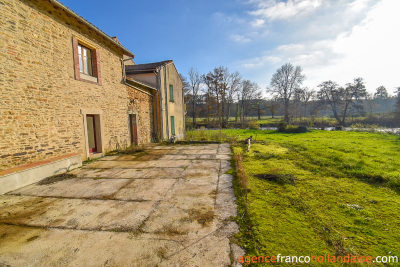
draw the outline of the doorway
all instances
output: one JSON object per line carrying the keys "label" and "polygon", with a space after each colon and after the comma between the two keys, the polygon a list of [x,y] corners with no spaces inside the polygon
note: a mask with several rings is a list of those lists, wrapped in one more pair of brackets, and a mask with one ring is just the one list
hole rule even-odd
{"label": "doorway", "polygon": [[86,115],[87,127],[88,141],[89,153],[95,153],[99,150],[97,148],[96,131],[96,124],[95,115]]}
{"label": "doorway", "polygon": [[139,141],[138,134],[137,115],[138,114],[129,114],[130,133],[131,145],[138,145]]}

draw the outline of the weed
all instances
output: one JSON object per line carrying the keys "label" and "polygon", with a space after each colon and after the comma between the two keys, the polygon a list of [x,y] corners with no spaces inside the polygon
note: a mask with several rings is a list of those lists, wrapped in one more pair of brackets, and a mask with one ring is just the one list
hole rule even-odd
{"label": "weed", "polygon": [[213,210],[203,210],[191,209],[188,211],[190,220],[194,220],[198,222],[199,224],[203,226],[203,227],[208,225],[213,221],[215,214]]}
{"label": "weed", "polygon": [[142,145],[132,145],[126,148],[127,149],[119,150],[118,153],[121,154],[129,154],[127,155],[135,154],[140,152],[144,152],[145,150],[144,146]]}
{"label": "weed", "polygon": [[155,232],[157,234],[164,234],[169,236],[184,235],[185,235],[189,232],[186,230],[180,229],[173,225],[169,224],[164,226],[163,227]]}

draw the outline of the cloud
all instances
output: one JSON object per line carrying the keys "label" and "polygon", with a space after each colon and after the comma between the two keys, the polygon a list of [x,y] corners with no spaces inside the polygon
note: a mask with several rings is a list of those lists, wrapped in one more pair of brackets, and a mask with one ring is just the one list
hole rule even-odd
{"label": "cloud", "polygon": [[247,70],[252,70],[262,68],[269,65],[278,65],[282,63],[282,58],[281,58],[277,56],[269,55],[265,55],[261,57],[257,57],[247,60],[243,60],[237,64],[242,68],[243,68]]}
{"label": "cloud", "polygon": [[397,11],[400,10],[400,1],[390,0],[384,0],[370,11],[364,21],[358,25],[354,26],[350,34],[342,34],[337,37],[332,46],[333,51],[344,55],[343,59],[335,65],[330,66],[329,70],[331,74],[342,83],[358,76],[363,77],[367,83],[367,89],[373,90],[382,85],[386,86],[390,92],[396,86],[400,86],[400,76],[398,75],[400,54],[400,38],[397,37],[400,30],[400,18]]}
{"label": "cloud", "polygon": [[238,43],[247,43],[251,41],[252,40],[242,35],[236,34],[232,34],[230,37],[232,40]]}
{"label": "cloud", "polygon": [[289,0],[285,2],[281,1],[271,0],[260,0],[256,1],[251,1],[248,3],[256,3],[257,9],[249,13],[252,15],[259,16],[272,21],[275,20],[285,20],[294,17],[303,15],[308,14],[312,12],[318,8],[321,4],[321,0]]}
{"label": "cloud", "polygon": [[265,21],[266,20],[260,19],[256,19],[254,20],[250,23],[252,27],[259,28],[257,27],[262,27],[264,25]]}
{"label": "cloud", "polygon": [[234,14],[227,14],[220,12],[216,12],[211,15],[211,19],[215,21],[216,22],[223,24],[242,24],[246,22],[243,18],[239,17]]}
{"label": "cloud", "polygon": [[[372,91],[382,84],[390,91],[400,84],[398,61],[400,57],[400,39],[397,34],[400,30],[400,17],[397,13],[400,8],[400,1],[392,0],[357,0],[349,1],[322,1],[319,10],[305,20],[285,22],[283,26],[274,20],[263,26],[269,26],[270,34],[265,41],[259,42],[262,46],[270,40],[275,42],[274,46],[254,51],[255,56],[235,62],[241,67],[244,76],[254,80],[263,82],[262,86],[266,86],[276,69],[286,62],[302,66],[307,77],[304,85],[313,88],[325,80],[333,80],[342,85],[352,82],[353,78],[360,77],[364,78],[368,90]],[[280,3],[273,1],[250,0],[250,4],[265,5],[264,10]],[[288,1],[284,7],[290,6],[300,1]],[[254,36],[251,43],[258,41]]]}

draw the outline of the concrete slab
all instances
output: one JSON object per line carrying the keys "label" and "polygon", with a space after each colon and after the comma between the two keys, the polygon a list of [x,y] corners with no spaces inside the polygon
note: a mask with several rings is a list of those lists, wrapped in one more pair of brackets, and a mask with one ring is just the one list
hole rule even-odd
{"label": "concrete slab", "polygon": [[156,168],[175,167],[173,168],[180,167],[186,167],[190,164],[190,160],[151,160],[147,161],[97,161],[92,163],[88,165],[83,166],[82,168],[89,168],[106,169],[117,168],[121,169],[121,168],[125,169],[136,168]]}
{"label": "concrete slab", "polygon": [[172,167],[168,168],[154,168],[132,169],[124,169],[121,171],[115,174],[114,178],[119,178],[140,179],[149,179],[153,178],[160,179],[168,179],[172,178],[176,179],[181,177],[183,172],[184,172],[184,168],[181,168]]}
{"label": "concrete slab", "polygon": [[141,201],[150,200],[159,201],[172,187],[177,180],[175,179],[136,179],[131,181],[128,185],[118,191],[113,197],[113,199],[132,200]]}
{"label": "concrete slab", "polygon": [[23,196],[2,196],[0,199],[0,224],[6,224],[48,228],[91,230],[128,231],[135,231],[142,222],[154,208],[156,203],[151,201],[139,202],[134,202],[110,200],[105,201],[101,200],[70,199],[50,198]]}
{"label": "concrete slab", "polygon": [[227,144],[220,144],[218,148],[218,152],[216,153],[221,154],[231,154],[231,150],[229,145]]}
{"label": "concrete slab", "polygon": [[99,169],[93,168],[79,168],[81,169],[76,169],[70,172],[70,174],[76,175],[77,177],[82,178],[114,178],[117,173],[122,171],[124,169],[112,168],[114,169],[109,169],[97,168]]}
{"label": "concrete slab", "polygon": [[56,266],[60,265],[81,266],[227,266],[234,264],[229,256],[236,251],[236,256],[242,252],[231,246],[229,239],[231,235],[238,231],[238,226],[229,218],[236,215],[235,198],[232,187],[232,176],[223,173],[230,169],[230,145],[202,144],[200,145],[188,145],[154,146],[134,155],[116,155],[102,158],[71,172],[72,176],[37,183],[20,189],[0,197],[0,265],[23,266]]}
{"label": "concrete slab", "polygon": [[52,197],[75,198],[109,199],[112,199],[112,196],[123,187],[132,182],[130,179],[119,179],[115,180],[97,179],[68,179],[55,183],[42,185],[38,184],[31,185],[18,190],[12,192],[11,194],[17,195],[34,196]]}
{"label": "concrete slab", "polygon": [[161,159],[166,160],[188,160],[199,159],[200,156],[198,155],[181,155],[178,154],[174,155],[163,155],[161,158]]}
{"label": "concrete slab", "polygon": [[201,149],[197,150],[193,149],[182,149],[181,152],[181,154],[194,155],[212,155],[217,153],[216,149]]}
{"label": "concrete slab", "polygon": [[9,265],[14,266],[155,266],[164,260],[164,258],[178,250],[184,248],[179,243],[172,241],[155,239],[137,238],[130,233],[120,232],[94,231],[87,231],[64,229],[49,229],[4,225],[0,225],[0,234],[2,241],[7,246],[0,246],[0,263],[5,266]]}

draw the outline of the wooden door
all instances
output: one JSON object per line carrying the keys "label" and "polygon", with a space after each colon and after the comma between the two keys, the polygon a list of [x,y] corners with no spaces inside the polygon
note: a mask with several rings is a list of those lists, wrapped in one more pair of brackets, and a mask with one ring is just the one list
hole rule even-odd
{"label": "wooden door", "polygon": [[93,115],[88,115],[86,116],[87,122],[87,131],[88,137],[89,153],[93,153],[97,152],[96,130],[95,117],[94,115]]}
{"label": "wooden door", "polygon": [[138,132],[137,119],[137,115],[135,114],[130,114],[129,117],[130,128],[131,136],[131,145],[138,145]]}

